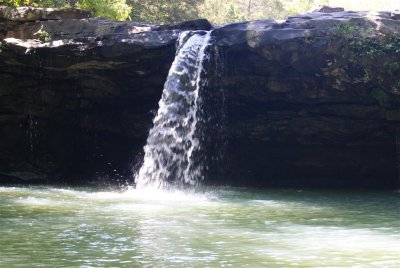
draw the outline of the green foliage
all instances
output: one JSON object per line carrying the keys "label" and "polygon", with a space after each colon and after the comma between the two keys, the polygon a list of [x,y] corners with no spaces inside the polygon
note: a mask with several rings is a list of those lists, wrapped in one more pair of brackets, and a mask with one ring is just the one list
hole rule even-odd
{"label": "green foliage", "polygon": [[[356,7],[364,8],[364,1],[362,6],[355,0],[248,0],[183,0],[179,1],[165,0],[0,0],[0,5],[5,5],[16,7],[26,5],[31,5],[39,7],[77,7],[91,10],[94,15],[116,20],[121,20],[130,19],[137,21],[155,23],[170,23],[201,18],[205,18],[216,24],[222,24],[239,21],[271,18],[278,19],[285,19],[289,14],[302,13],[306,13],[318,5],[324,5],[343,6],[348,9]],[[354,37],[358,38],[361,33],[357,26],[343,25],[336,30],[344,37],[350,39]],[[397,0],[381,0],[378,4],[372,0],[365,0],[365,7],[378,9],[386,9],[385,5],[390,7],[394,6],[397,7]],[[377,53],[372,49],[369,54]]]}
{"label": "green foliage", "polygon": [[37,37],[37,39],[41,41],[46,43],[51,41],[52,40],[51,36],[48,32],[44,31],[41,29],[33,35],[36,37]]}
{"label": "green foliage", "polygon": [[32,1],[28,0],[0,0],[0,5],[4,5],[13,7],[17,7],[27,5]]}
{"label": "green foliage", "polygon": [[332,33],[334,35],[338,37],[346,39],[350,41],[354,41],[356,39],[363,39],[371,37],[375,36],[374,35],[374,30],[372,26],[370,25],[356,25],[349,22],[339,23],[336,27],[333,28]]}
{"label": "green foliage", "polygon": [[386,35],[376,34],[372,26],[368,25],[362,25],[364,26],[350,24],[348,23],[344,23],[337,26],[333,31],[333,35],[347,40],[356,53],[361,56],[367,56],[373,58],[375,58],[389,53],[395,55],[400,56],[400,37],[393,35]]}
{"label": "green foliage", "polygon": [[69,6],[73,8],[75,8],[77,3],[78,3],[79,0],[67,0],[64,2],[68,2]]}
{"label": "green foliage", "polygon": [[341,25],[337,26],[337,34],[342,37],[348,39],[350,39],[354,37],[357,32],[356,28],[354,25],[344,24],[339,24]]}
{"label": "green foliage", "polygon": [[132,20],[137,21],[155,23],[172,23],[180,21],[190,20],[195,19],[199,17],[198,7],[198,3],[203,1],[189,0],[178,1],[156,0],[127,0],[127,4],[133,7],[132,12],[130,16]]}
{"label": "green foliage", "polygon": [[[284,1],[282,0],[241,0],[236,1],[239,9],[245,18],[248,20],[262,19],[269,18],[281,19],[287,16],[288,14],[287,10],[284,7]],[[311,0],[306,0],[309,1]]]}
{"label": "green foliage", "polygon": [[30,5],[38,7],[54,7],[58,8],[71,6],[73,8],[76,4],[79,8],[91,10],[95,16],[98,16],[116,20],[124,20],[128,18],[132,8],[131,6],[127,5],[125,0],[61,0],[0,0],[0,5],[5,5],[13,7],[17,7],[26,5]]}
{"label": "green foliage", "polygon": [[[281,19],[294,12],[288,12],[287,6],[294,7],[290,3],[296,3],[300,1],[286,0],[227,0],[223,1],[219,0],[185,0],[179,1],[157,0],[127,0],[128,4],[134,8],[130,17],[135,21],[139,21],[157,23],[172,23],[185,20],[191,20],[199,18],[205,18],[216,24],[224,24],[230,22],[270,18]],[[301,3],[310,7],[328,0],[301,0]]]}
{"label": "green foliage", "polygon": [[26,6],[28,5],[38,7],[43,7],[48,8],[46,7],[53,8],[57,8],[68,7],[68,5],[72,7],[79,1],[77,0],[0,0],[0,5],[4,5],[14,7]]}
{"label": "green foliage", "polygon": [[371,92],[371,96],[382,106],[386,105],[387,104],[389,100],[389,96],[386,92],[381,89],[373,89]]}
{"label": "green foliage", "polygon": [[91,10],[95,16],[97,16],[117,20],[123,20],[127,19],[130,13],[132,8],[126,4],[126,0],[80,0],[77,6],[80,8],[85,9]]}
{"label": "green foliage", "polygon": [[206,0],[201,4],[199,6],[199,11],[202,17],[206,18],[210,21],[217,24],[223,24],[228,21],[233,22],[241,21],[245,20],[245,16],[240,10],[235,0],[222,1]]}
{"label": "green foliage", "polygon": [[58,8],[67,7],[67,1],[63,0],[33,0],[29,2],[33,3],[32,4],[38,7],[45,7]]}
{"label": "green foliage", "polygon": [[376,58],[385,55],[400,56],[400,37],[391,35],[389,36],[380,36],[370,37],[359,39],[352,43],[353,46],[357,54],[361,56],[368,56],[372,58]]}
{"label": "green foliage", "polygon": [[384,55],[390,55],[398,57],[400,56],[400,36],[392,35],[387,35],[377,34],[374,29],[371,25],[357,25],[347,23],[349,22],[340,24],[334,29],[332,34],[336,37],[343,38],[348,42],[355,53],[360,56],[366,56],[372,58],[377,58]]}

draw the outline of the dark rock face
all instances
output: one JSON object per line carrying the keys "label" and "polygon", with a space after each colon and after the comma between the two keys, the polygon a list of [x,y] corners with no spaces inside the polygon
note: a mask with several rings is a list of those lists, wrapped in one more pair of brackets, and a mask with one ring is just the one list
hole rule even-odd
{"label": "dark rock face", "polygon": [[315,187],[394,188],[399,185],[399,146],[395,143],[400,134],[400,75],[400,70],[395,62],[400,62],[400,38],[399,31],[400,21],[392,20],[389,13],[368,13],[340,12],[331,14],[315,13],[292,17],[281,23],[270,21],[258,21],[227,25],[214,31],[218,47],[223,59],[224,72],[222,86],[225,91],[227,156],[224,173],[220,177],[229,178],[230,183],[269,186]]}
{"label": "dark rock face", "polygon": [[[215,115],[205,127],[208,145],[209,183],[260,186],[386,188],[398,187],[399,160],[397,156],[396,139],[400,134],[400,23],[395,12],[342,12],[326,13],[316,12],[292,17],[282,22],[264,20],[231,24],[213,31],[215,46],[209,49],[213,56],[208,65],[209,82],[203,93],[205,112]],[[208,30],[213,27],[206,21],[201,20],[173,25],[154,25],[81,18],[19,22],[0,19],[1,52],[0,58],[0,182],[14,182],[29,181],[74,183],[95,180],[116,181],[131,178],[131,163],[140,163],[142,151],[168,70],[174,57],[176,40],[182,30]],[[44,33],[52,38],[45,43],[36,39]]]}

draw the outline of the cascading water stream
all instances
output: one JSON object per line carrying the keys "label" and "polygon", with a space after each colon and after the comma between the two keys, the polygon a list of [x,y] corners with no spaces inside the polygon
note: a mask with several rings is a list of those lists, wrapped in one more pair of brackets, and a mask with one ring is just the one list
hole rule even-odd
{"label": "cascading water stream", "polygon": [[210,32],[183,32],[179,39],[179,45],[175,59],[171,67],[164,87],[157,114],[153,120],[153,126],[149,133],[146,146],[144,148],[145,155],[143,164],[135,177],[136,188],[166,188],[170,182],[195,185],[202,176],[202,171],[201,163],[196,162],[194,155],[200,150],[201,144],[197,136],[198,112],[200,101],[199,91],[204,84],[201,77],[204,72],[203,63],[207,58],[206,49],[210,42]]}

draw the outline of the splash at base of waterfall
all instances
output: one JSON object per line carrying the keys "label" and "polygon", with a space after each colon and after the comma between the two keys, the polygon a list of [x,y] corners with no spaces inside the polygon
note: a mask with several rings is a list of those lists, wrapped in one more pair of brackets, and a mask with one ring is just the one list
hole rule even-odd
{"label": "splash at base of waterfall", "polygon": [[201,98],[199,93],[205,82],[202,77],[205,73],[203,64],[208,58],[206,50],[210,43],[210,31],[183,32],[179,39],[179,47],[174,61],[171,67],[164,87],[157,114],[153,120],[153,126],[149,133],[146,145],[144,149],[145,154],[143,164],[135,177],[136,188],[167,188],[170,184],[195,185],[202,179],[202,166],[195,156],[201,149],[201,144],[198,134],[198,123],[200,119],[197,112],[201,107]]}

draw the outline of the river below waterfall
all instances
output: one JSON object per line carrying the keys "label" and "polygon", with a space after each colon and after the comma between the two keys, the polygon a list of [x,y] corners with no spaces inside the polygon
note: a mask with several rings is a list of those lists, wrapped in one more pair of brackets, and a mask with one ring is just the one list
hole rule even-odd
{"label": "river below waterfall", "polygon": [[24,188],[0,187],[0,267],[241,267],[400,267],[400,192],[355,192],[276,190],[260,190],[241,188],[208,188],[189,193],[181,192],[145,191],[129,190],[122,192],[101,189],[75,188],[61,189],[46,187],[28,187]]}

